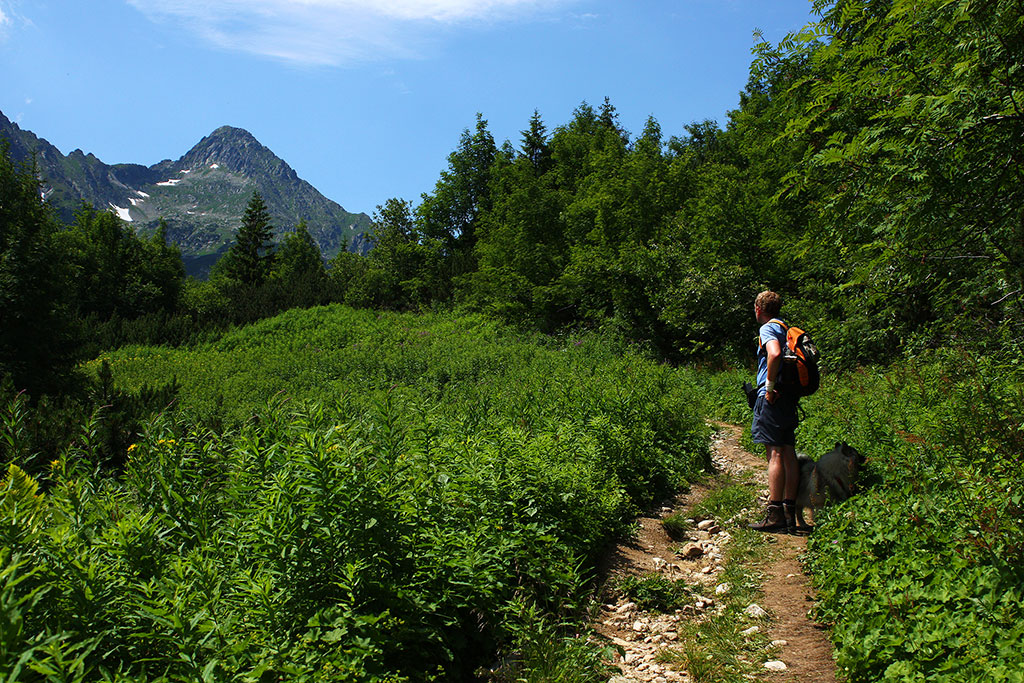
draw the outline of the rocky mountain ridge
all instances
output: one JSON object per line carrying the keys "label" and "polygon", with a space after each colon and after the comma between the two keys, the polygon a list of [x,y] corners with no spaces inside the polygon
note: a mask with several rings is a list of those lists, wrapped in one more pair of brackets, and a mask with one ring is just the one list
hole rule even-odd
{"label": "rocky mountain ridge", "polygon": [[177,161],[165,160],[151,166],[126,163],[110,165],[77,148],[66,156],[46,140],[20,128],[0,113],[0,139],[7,139],[13,160],[22,161],[36,160],[44,197],[67,223],[84,201],[97,208],[112,210],[142,234],[152,233],[162,218],[167,223],[169,238],[180,246],[189,273],[201,277],[232,242],[253,191],[260,192],[272,216],[275,233],[279,237],[303,221],[326,258],[345,248],[362,251],[368,245],[364,235],[370,228],[371,218],[363,213],[351,213],[324,196],[245,129],[223,126],[206,136]]}

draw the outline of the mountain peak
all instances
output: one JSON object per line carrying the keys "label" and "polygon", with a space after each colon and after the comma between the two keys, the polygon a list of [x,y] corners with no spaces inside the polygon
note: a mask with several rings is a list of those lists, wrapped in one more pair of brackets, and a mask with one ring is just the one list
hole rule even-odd
{"label": "mountain peak", "polygon": [[214,130],[211,134],[207,136],[204,140],[213,139],[222,139],[226,138],[243,141],[259,143],[250,132],[245,129],[226,125],[223,125]]}
{"label": "mountain peak", "polygon": [[0,111],[0,148],[7,139],[11,158],[18,162],[36,158],[48,203],[58,211],[64,221],[71,222],[83,201],[101,209],[111,208],[138,231],[149,233],[164,219],[171,239],[179,245],[191,274],[200,274],[232,240],[254,189],[259,191],[266,201],[278,234],[305,220],[311,234],[326,255],[332,256],[345,244],[357,244],[357,236],[369,228],[370,216],[350,213],[299,178],[294,170],[243,128],[219,126],[177,161],[166,160],[149,167],[137,164],[107,164],[77,148],[67,157],[45,140],[11,122]]}
{"label": "mountain peak", "polygon": [[221,126],[205,137],[175,163],[177,170],[192,170],[214,166],[223,167],[230,171],[247,176],[274,176],[293,181],[297,177],[295,171],[269,149],[263,145],[247,130],[229,126]]}

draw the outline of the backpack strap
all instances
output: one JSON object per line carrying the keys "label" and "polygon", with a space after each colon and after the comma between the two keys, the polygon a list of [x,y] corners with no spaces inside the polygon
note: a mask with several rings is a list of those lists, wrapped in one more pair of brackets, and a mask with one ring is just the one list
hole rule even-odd
{"label": "backpack strap", "polygon": [[[764,324],[773,323],[777,323],[783,328],[784,332],[788,332],[788,327],[782,320],[777,318],[773,318],[768,321]],[[757,340],[758,349],[761,349],[762,343],[759,334]]]}

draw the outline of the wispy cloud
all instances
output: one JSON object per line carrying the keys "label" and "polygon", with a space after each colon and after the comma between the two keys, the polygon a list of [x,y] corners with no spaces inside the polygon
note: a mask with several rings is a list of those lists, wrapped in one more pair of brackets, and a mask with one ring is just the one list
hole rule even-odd
{"label": "wispy cloud", "polygon": [[11,19],[5,14],[4,7],[0,4],[0,42],[6,38],[8,29],[11,23]]}
{"label": "wispy cloud", "polygon": [[126,0],[152,20],[169,21],[197,34],[204,40],[222,49],[247,52],[308,65],[344,65],[381,58],[415,58],[437,28],[522,20],[577,0]]}

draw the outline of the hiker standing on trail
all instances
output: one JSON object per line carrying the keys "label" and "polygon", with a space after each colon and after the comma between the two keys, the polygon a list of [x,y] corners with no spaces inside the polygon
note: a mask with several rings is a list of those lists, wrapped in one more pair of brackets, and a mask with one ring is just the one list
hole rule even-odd
{"label": "hiker standing on trail", "polygon": [[765,444],[767,453],[769,502],[764,520],[749,526],[753,529],[768,532],[796,532],[795,502],[797,495],[800,475],[795,450],[795,430],[798,423],[797,410],[798,397],[789,392],[780,392],[775,384],[781,379],[783,348],[787,341],[786,326],[778,317],[782,304],[781,296],[772,291],[763,291],[756,298],[754,305],[755,316],[759,326],[757,393],[752,424],[752,441]]}

